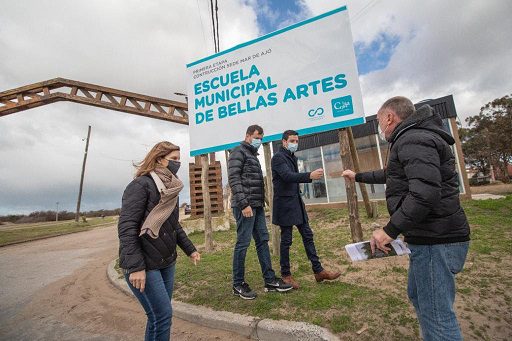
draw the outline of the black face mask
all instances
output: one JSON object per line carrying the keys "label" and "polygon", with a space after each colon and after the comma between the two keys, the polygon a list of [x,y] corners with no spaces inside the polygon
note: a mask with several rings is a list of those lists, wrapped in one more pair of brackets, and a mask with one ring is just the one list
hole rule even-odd
{"label": "black face mask", "polygon": [[169,160],[168,163],[167,169],[176,176],[181,164],[181,162],[173,160]]}

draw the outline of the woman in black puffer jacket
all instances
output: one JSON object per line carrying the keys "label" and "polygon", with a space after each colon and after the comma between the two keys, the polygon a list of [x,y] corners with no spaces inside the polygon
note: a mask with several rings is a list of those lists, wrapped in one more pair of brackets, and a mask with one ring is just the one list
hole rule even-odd
{"label": "woman in black puffer jacket", "polygon": [[182,228],[179,222],[179,214],[178,195],[183,185],[176,175],[180,165],[180,154],[179,147],[169,142],[160,142],[154,146],[138,166],[135,178],[127,187],[123,195],[121,212],[118,225],[120,266],[124,271],[128,285],[143,307],[148,318],[146,327],[145,340],[170,340],[170,332],[172,313],[171,301],[173,289],[177,245],[188,255],[195,264],[200,260],[200,255]]}

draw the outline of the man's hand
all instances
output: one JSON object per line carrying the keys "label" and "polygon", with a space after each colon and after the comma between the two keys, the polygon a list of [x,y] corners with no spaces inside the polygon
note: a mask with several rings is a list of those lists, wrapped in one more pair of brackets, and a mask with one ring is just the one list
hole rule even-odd
{"label": "man's hand", "polygon": [[251,217],[253,216],[253,212],[251,207],[249,206],[248,206],[242,210],[242,215],[247,218]]}
{"label": "man's hand", "polygon": [[134,272],[129,274],[129,281],[132,285],[134,288],[139,289],[141,293],[144,291],[145,287],[146,278],[146,274],[145,270]]}
{"label": "man's hand", "polygon": [[196,251],[194,252],[189,256],[191,260],[194,264],[195,265],[197,265],[197,262],[200,261],[201,257],[199,252]]}
{"label": "man's hand", "polygon": [[371,239],[370,242],[372,254],[374,254],[376,248],[382,250],[384,253],[389,254],[387,253],[391,250],[389,247],[385,246],[390,243],[394,239],[387,235],[387,233],[381,228],[374,231]]}
{"label": "man's hand", "polygon": [[344,171],[343,170],[342,176],[349,180],[354,181],[355,181],[355,179],[356,173],[353,171],[348,169]]}
{"label": "man's hand", "polygon": [[321,179],[322,178],[324,174],[324,170],[321,168],[319,168],[310,173],[310,179],[315,180]]}

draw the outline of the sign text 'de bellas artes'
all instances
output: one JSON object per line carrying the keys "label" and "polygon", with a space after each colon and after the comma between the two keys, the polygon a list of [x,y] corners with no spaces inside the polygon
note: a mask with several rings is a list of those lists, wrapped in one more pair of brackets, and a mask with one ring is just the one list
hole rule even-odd
{"label": "sign text 'de bellas artes'", "polygon": [[191,156],[232,148],[241,141],[248,125],[260,124],[265,130],[264,142],[278,140],[285,129],[296,129],[301,135],[329,130],[364,123],[364,118],[360,88],[347,9],[342,7],[332,11],[194,62],[187,65],[189,104],[189,120]]}

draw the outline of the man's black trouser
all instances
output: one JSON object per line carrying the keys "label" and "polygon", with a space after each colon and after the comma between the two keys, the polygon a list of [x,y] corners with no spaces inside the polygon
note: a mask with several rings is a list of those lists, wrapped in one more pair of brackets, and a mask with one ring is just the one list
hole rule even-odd
{"label": "man's black trouser", "polygon": [[[314,273],[320,273],[323,269],[316,251],[313,238],[313,232],[307,222],[296,226],[300,234],[301,234],[306,253],[308,258],[312,264],[312,269]],[[289,250],[292,243],[293,226],[280,226],[281,230],[280,259],[281,272],[282,276],[291,276],[290,267]]]}

